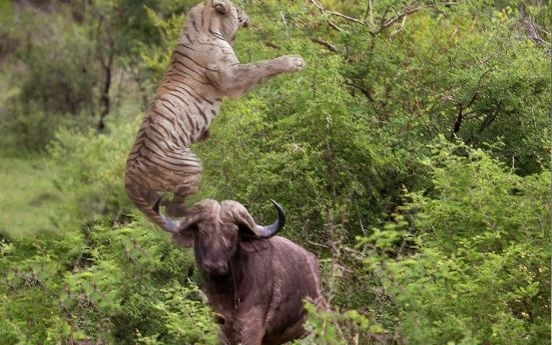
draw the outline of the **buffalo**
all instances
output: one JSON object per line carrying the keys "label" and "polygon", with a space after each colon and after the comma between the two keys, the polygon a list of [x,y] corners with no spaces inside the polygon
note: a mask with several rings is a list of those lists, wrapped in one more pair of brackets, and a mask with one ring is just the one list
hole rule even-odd
{"label": "buffalo", "polygon": [[220,328],[220,345],[273,345],[282,344],[306,335],[304,325],[307,316],[304,307],[304,301],[309,300],[320,310],[327,310],[327,303],[320,290],[318,261],[314,255],[291,241],[275,235],[284,226],[285,214],[280,205],[273,201],[279,217],[273,224],[266,226],[257,225],[247,210],[241,203],[234,201],[218,201],[207,199],[196,204],[188,210],[187,215],[172,234],[173,240],[178,246],[189,246],[193,244],[196,263],[204,279],[202,289],[208,299],[210,306],[218,317]]}

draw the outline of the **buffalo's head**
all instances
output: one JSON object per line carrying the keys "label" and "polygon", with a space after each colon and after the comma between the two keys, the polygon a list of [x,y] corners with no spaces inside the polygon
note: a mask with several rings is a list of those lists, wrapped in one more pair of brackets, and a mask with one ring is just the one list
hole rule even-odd
{"label": "buffalo's head", "polygon": [[273,236],[283,227],[285,220],[285,215],[281,206],[272,200],[278,214],[278,218],[273,224],[266,226],[257,225],[245,207],[239,202],[227,200],[220,203],[214,200],[208,199],[195,204],[187,213],[187,217],[179,223],[178,230],[172,234],[174,242],[181,246],[189,246],[193,244],[197,264],[204,275],[211,277],[222,277],[230,273],[230,265],[238,247],[238,242],[242,237],[253,238],[268,238]]}

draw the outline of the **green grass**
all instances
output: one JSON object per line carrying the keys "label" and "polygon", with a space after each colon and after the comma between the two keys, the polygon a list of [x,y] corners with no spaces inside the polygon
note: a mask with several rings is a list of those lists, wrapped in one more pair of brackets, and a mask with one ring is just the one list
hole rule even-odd
{"label": "green grass", "polygon": [[54,230],[52,220],[55,216],[56,206],[61,198],[52,183],[52,169],[39,160],[4,158],[0,158],[0,232],[7,233],[12,236],[28,235],[36,232]]}

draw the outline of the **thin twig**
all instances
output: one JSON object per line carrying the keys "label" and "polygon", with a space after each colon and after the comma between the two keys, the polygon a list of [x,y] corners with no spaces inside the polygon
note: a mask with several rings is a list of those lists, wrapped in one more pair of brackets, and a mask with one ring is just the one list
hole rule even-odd
{"label": "thin twig", "polygon": [[284,12],[282,11],[281,10],[280,14],[282,21],[283,24],[285,28],[286,32],[286,36],[289,36],[289,30],[285,16]]}
{"label": "thin twig", "polygon": [[324,11],[325,13],[343,18],[347,20],[355,22],[365,26],[366,24],[365,22],[359,19],[345,15],[341,13],[333,11]]}
{"label": "thin twig", "polygon": [[[426,8],[428,6],[418,5],[406,6],[402,11],[399,12],[395,10],[395,14],[392,18],[386,19],[388,14],[391,10],[391,6],[388,6],[384,11],[380,21],[380,27],[376,30],[370,30],[369,33],[373,36],[381,32],[395,23],[402,20],[404,25],[405,18],[409,15]],[[309,0],[322,14],[339,17],[348,21],[359,24],[364,26],[368,26],[366,19],[362,20],[339,12],[326,10],[318,0]],[[372,0],[369,0],[366,17],[369,13],[369,23],[372,28],[374,25],[374,16],[372,6]],[[339,31],[344,31],[337,25],[329,20],[328,22],[330,26]]]}
{"label": "thin twig", "polygon": [[[316,0],[311,0],[311,4],[312,2],[319,10],[322,14],[323,14],[327,13],[321,4]],[[332,22],[333,21],[328,20],[328,24],[333,28],[340,32],[344,31],[339,27],[339,26]]]}
{"label": "thin twig", "polygon": [[337,53],[341,53],[343,52],[334,45],[328,42],[315,37],[310,39],[316,43],[320,44],[327,48],[329,50]]}
{"label": "thin twig", "polygon": [[425,8],[424,6],[419,6],[415,7],[407,7],[401,12],[397,13],[394,17],[387,20],[385,20],[388,11],[387,9],[381,21],[380,27],[374,34],[380,33],[381,32],[398,21],[409,15],[414,13]]}

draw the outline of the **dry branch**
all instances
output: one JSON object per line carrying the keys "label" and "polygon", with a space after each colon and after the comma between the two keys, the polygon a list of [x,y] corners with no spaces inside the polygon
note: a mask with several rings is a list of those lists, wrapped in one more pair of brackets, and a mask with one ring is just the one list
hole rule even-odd
{"label": "dry branch", "polygon": [[[407,6],[399,11],[393,11],[396,13],[390,18],[386,18],[391,10],[391,7],[387,7],[380,19],[379,28],[369,31],[372,36],[376,35],[388,28],[398,21],[405,20],[407,16],[424,9],[425,9],[433,5],[413,4]],[[338,17],[350,22],[356,23],[364,26],[368,26],[368,22],[339,12],[326,10],[318,0],[309,0],[322,14]],[[330,26],[339,31],[343,31],[338,25],[331,21],[328,22]],[[366,11],[370,13],[370,21],[372,27],[373,25],[373,14],[371,8]]]}
{"label": "dry branch", "polygon": [[329,50],[338,53],[342,53],[342,51],[334,45],[328,42],[315,37],[316,38],[311,38],[312,41],[319,44],[324,46],[325,47]]}

